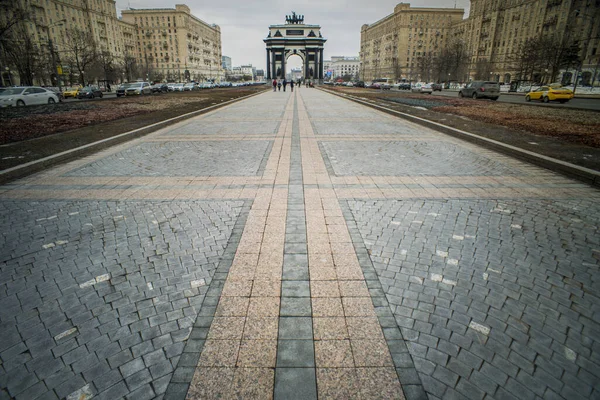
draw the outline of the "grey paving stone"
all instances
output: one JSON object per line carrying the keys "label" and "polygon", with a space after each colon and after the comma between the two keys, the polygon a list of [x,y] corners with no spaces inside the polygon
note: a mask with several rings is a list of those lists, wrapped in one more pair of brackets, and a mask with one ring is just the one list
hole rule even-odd
{"label": "grey paving stone", "polygon": [[279,322],[279,340],[292,339],[298,339],[313,340],[312,317],[280,317]]}
{"label": "grey paving stone", "polygon": [[281,297],[280,316],[284,317],[310,317],[312,313],[310,298],[301,298]]}
{"label": "grey paving stone", "polygon": [[314,368],[283,368],[277,367],[275,373],[274,400],[294,400],[292,399],[304,400],[317,399],[316,373]]}
{"label": "grey paving stone", "polygon": [[281,294],[282,297],[310,297],[310,286],[308,280],[286,280],[282,281]]}
{"label": "grey paving stone", "polygon": [[314,353],[314,345],[312,340],[278,340],[277,359],[277,363],[276,361],[277,368],[304,368],[308,367],[313,368],[315,367]]}

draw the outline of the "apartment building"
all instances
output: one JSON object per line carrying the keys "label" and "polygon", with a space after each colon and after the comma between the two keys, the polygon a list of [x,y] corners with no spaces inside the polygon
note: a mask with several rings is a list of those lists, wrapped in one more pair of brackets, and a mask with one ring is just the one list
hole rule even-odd
{"label": "apartment building", "polygon": [[176,5],[175,9],[166,8],[162,9],[131,9],[122,11],[122,18],[124,22],[135,25],[137,37],[137,63],[147,70],[147,74],[153,73],[162,75],[165,79],[190,80],[221,80],[223,76],[221,46],[221,34],[219,26],[207,23],[192,15],[188,6],[184,5]]}
{"label": "apartment building", "polygon": [[[207,23],[193,16],[186,5],[178,5],[173,9],[131,9],[123,11],[120,19],[117,14],[115,0],[14,0],[15,3],[0,4],[0,20],[10,18],[10,11],[20,6],[28,15],[22,26],[34,43],[38,44],[43,55],[53,59],[62,69],[61,81],[65,84],[78,81],[79,72],[69,63],[72,58],[70,43],[75,31],[90,32],[98,53],[104,53],[105,60],[110,58],[115,70],[124,69],[121,73],[108,77],[98,64],[86,67],[86,79],[100,79],[119,80],[123,79],[180,80],[221,80],[223,76],[221,64],[221,32],[217,25]],[[20,80],[5,53],[0,51],[0,63],[5,66],[2,77],[3,84],[14,83]],[[50,84],[50,71],[45,77],[40,70],[35,79],[38,84]],[[57,83],[53,77],[53,85]]]}
{"label": "apartment building", "polygon": [[397,80],[404,78],[411,79],[418,79],[419,63],[423,56],[435,57],[442,49],[450,36],[452,27],[463,19],[464,9],[448,8],[412,8],[408,3],[400,3],[394,9],[393,13],[370,25],[364,24],[361,29],[360,68],[361,79],[367,81],[382,78]]}
{"label": "apartment building", "polygon": [[[529,39],[545,37],[554,39],[565,49],[572,45],[579,50],[579,61],[563,67],[560,73],[556,78],[566,84],[572,81],[575,74],[579,71],[579,83],[589,84],[600,77],[600,24],[593,22],[600,20],[600,5],[598,1],[580,0],[471,0],[469,17],[463,19],[464,9],[424,8],[412,8],[409,4],[401,3],[396,6],[393,13],[370,25],[363,25],[361,31],[361,76],[365,81],[378,78],[423,80],[423,63],[431,63],[441,50],[454,41],[464,44],[467,56],[464,74],[451,78],[465,81],[476,77],[490,79],[506,83],[524,78],[515,68],[515,58],[521,46]],[[544,80],[543,74],[552,74],[551,67],[539,69],[527,77],[537,81]]]}
{"label": "apartment building", "polygon": [[324,60],[324,67],[325,71],[329,74],[330,78],[340,78],[344,76],[351,76],[353,80],[359,78],[360,68],[360,57],[332,56],[330,60]]}
{"label": "apartment building", "polygon": [[[493,0],[471,0],[470,16],[453,27],[453,36],[465,41],[471,58],[469,75],[474,76],[479,66],[484,66],[492,79],[502,82],[508,82],[520,78],[514,67],[514,56],[518,51],[520,46],[528,39],[543,37],[552,37],[567,47],[572,44],[579,47],[579,57],[582,65],[572,65],[569,71],[565,68],[558,78],[566,83],[570,81],[576,69],[580,69],[582,83],[589,84],[591,78],[599,73],[600,53],[600,26],[597,22],[600,18],[600,3],[587,0],[515,0],[498,2]],[[540,75],[547,72],[543,70],[534,75]],[[534,76],[533,79],[544,79],[540,76]]]}

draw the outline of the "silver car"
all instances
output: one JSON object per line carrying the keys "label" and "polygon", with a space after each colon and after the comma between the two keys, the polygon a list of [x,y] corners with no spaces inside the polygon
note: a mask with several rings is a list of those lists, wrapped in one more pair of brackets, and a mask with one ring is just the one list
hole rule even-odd
{"label": "silver car", "polygon": [[433,89],[431,84],[422,83],[418,83],[413,86],[411,90],[412,92],[423,93],[431,94],[433,93]]}
{"label": "silver car", "polygon": [[135,83],[128,84],[130,85],[125,89],[125,94],[126,96],[133,95],[148,95],[152,93],[151,85],[147,82],[135,82]]}
{"label": "silver car", "polygon": [[32,105],[51,104],[59,102],[58,96],[52,91],[41,87],[33,86],[25,86],[21,87],[15,87],[7,88],[0,93],[0,107],[16,106],[16,107]]}

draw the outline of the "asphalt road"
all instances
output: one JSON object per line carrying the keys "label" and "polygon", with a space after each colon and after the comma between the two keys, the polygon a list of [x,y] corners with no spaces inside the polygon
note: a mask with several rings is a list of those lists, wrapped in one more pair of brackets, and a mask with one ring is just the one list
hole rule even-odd
{"label": "asphalt road", "polygon": [[[510,94],[501,94],[501,95],[498,101],[509,103],[515,103],[534,106],[569,108],[592,110],[600,111],[600,99],[575,98],[565,104],[555,103],[544,103],[537,101],[526,103],[524,95]],[[443,91],[441,92],[434,92],[435,97],[436,96],[458,97],[458,92],[452,91]]]}
{"label": "asphalt road", "polygon": [[[591,110],[600,111],[600,99],[594,99],[576,98],[565,104],[555,103],[542,103],[537,101],[526,103],[523,95],[507,94],[501,94],[499,101],[501,102],[522,104],[532,106],[555,107]],[[458,97],[458,92],[454,91],[444,91],[440,92],[434,92],[434,96]],[[104,98],[116,98],[115,92],[110,93],[104,93]],[[76,99],[64,99],[67,102],[80,101]],[[407,91],[400,91],[408,93]]]}

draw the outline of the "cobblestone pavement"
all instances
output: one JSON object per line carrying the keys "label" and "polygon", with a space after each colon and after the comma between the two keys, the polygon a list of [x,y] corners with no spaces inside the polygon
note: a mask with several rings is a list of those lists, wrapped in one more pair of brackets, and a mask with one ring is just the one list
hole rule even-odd
{"label": "cobblestone pavement", "polygon": [[293,93],[269,92],[0,188],[0,398],[201,399],[215,398],[274,399],[438,399],[600,399],[600,192],[583,184],[314,89],[303,88]]}

